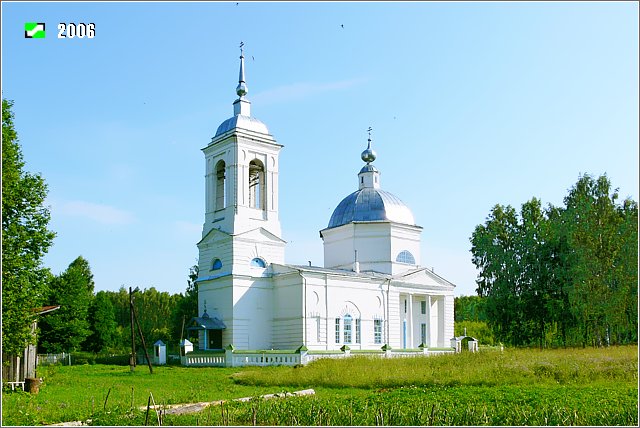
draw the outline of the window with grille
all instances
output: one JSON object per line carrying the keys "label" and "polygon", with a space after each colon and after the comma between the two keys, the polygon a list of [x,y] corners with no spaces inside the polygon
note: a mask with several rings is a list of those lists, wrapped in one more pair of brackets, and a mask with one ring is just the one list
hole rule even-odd
{"label": "window with grille", "polygon": [[382,320],[380,319],[375,319],[374,322],[374,343],[379,344],[383,343],[382,342]]}
{"label": "window with grille", "polygon": [[396,259],[396,262],[407,264],[415,264],[415,259],[413,255],[408,251],[406,250],[402,250],[398,255]]}
{"label": "window with grille", "polygon": [[352,317],[348,314],[344,316],[344,320],[343,333],[344,343],[347,344],[352,343]]}

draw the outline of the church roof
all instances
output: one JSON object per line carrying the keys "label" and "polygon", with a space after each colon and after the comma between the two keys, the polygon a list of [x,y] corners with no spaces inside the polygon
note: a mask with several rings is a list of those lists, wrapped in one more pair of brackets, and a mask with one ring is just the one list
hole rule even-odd
{"label": "church roof", "polygon": [[205,311],[202,317],[193,317],[191,321],[192,326],[188,327],[187,330],[219,330],[226,329],[226,326],[223,321],[216,316],[212,317],[209,316],[206,311]]}
{"label": "church roof", "polygon": [[412,225],[416,224],[411,210],[397,197],[391,193],[380,189],[366,187],[354,192],[343,199],[338,205],[334,211],[329,221],[328,228],[333,228],[353,222],[358,221],[390,221]]}
{"label": "church roof", "polygon": [[214,137],[214,138],[236,128],[238,128],[261,133],[265,134],[269,134],[269,131],[267,127],[264,123],[257,119],[249,116],[243,115],[237,115],[224,121],[218,128]]}
{"label": "church roof", "polygon": [[303,265],[298,265],[286,264],[282,266],[284,266],[295,269],[301,271],[321,273],[335,274],[340,275],[357,277],[378,278],[386,279],[391,277],[391,275],[373,271],[356,272],[349,270],[313,266]]}

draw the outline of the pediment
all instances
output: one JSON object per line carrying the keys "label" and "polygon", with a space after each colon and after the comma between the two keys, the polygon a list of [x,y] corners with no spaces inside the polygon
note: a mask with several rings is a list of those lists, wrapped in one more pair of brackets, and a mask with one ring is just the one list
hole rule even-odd
{"label": "pediment", "polygon": [[258,242],[270,241],[275,243],[286,244],[286,241],[265,229],[260,227],[254,229],[234,235],[232,237],[237,238],[244,240],[251,241],[260,241]]}
{"label": "pediment", "polygon": [[448,288],[454,288],[456,284],[454,284],[431,271],[427,268],[420,268],[402,274],[396,275],[392,278],[393,282],[399,285],[405,282],[408,286],[429,287],[440,287],[444,286]]}
{"label": "pediment", "polygon": [[197,247],[205,243],[209,244],[216,243],[223,241],[227,241],[231,239],[231,235],[225,232],[218,229],[212,229],[197,243]]}

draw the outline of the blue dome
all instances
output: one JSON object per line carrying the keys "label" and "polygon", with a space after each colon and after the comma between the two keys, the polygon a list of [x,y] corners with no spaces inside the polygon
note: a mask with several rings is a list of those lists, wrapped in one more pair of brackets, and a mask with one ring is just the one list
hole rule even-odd
{"label": "blue dome", "polygon": [[334,211],[329,221],[328,228],[332,228],[344,225],[356,221],[389,221],[411,225],[416,225],[412,212],[401,200],[391,193],[378,189],[367,187],[359,190],[351,194],[342,200]]}

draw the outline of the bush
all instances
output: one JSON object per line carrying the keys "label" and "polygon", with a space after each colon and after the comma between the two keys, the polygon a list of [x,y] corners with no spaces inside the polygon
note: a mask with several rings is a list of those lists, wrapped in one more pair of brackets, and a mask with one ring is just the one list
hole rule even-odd
{"label": "bush", "polygon": [[96,357],[95,362],[98,364],[110,365],[127,366],[129,365],[129,358],[130,358],[129,354],[123,354],[121,355],[104,355]]}
{"label": "bush", "polygon": [[92,365],[96,363],[96,355],[90,352],[71,352],[71,365],[79,365],[90,364]]}
{"label": "bush", "polygon": [[487,345],[491,346],[495,345],[495,340],[491,329],[485,321],[462,321],[458,322],[455,322],[455,337],[463,335],[466,327],[467,335],[477,339],[480,345]]}

